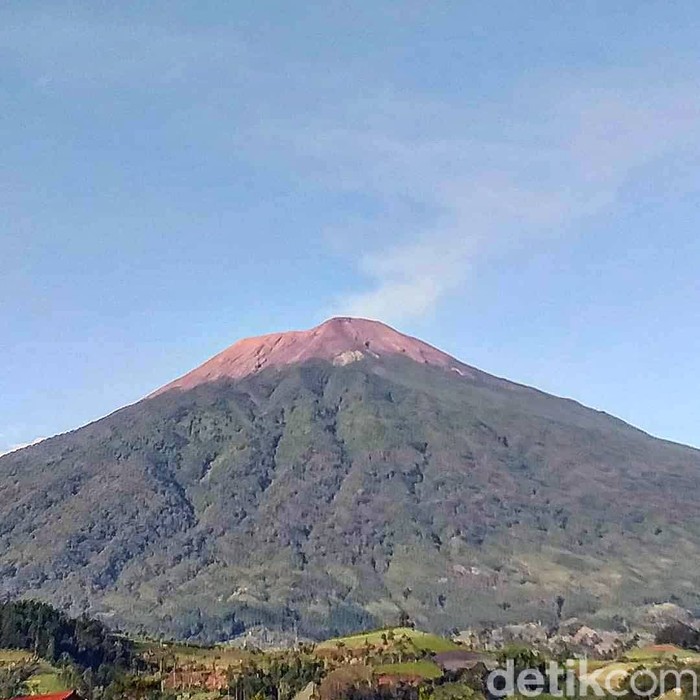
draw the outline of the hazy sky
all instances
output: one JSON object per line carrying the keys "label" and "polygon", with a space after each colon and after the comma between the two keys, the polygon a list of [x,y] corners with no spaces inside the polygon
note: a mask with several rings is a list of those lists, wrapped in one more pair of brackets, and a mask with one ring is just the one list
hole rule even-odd
{"label": "hazy sky", "polygon": [[337,313],[378,317],[479,367],[607,411],[663,437],[700,446],[700,4],[695,0],[505,1],[343,2],[119,1],[3,0],[0,14],[0,450],[83,424],[148,393],[243,336],[312,325]]}

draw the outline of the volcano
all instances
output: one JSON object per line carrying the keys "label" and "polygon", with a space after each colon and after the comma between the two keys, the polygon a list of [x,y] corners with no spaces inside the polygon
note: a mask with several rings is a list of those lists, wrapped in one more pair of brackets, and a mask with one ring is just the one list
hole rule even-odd
{"label": "volcano", "polygon": [[562,598],[565,613],[600,623],[634,615],[644,604],[669,601],[698,608],[697,581],[700,540],[696,498],[700,484],[700,451],[656,439],[609,415],[482,372],[425,343],[375,321],[336,317],[311,330],[279,333],[243,340],[141,401],[92,424],[0,458],[0,595],[38,597],[76,612],[99,615],[124,629],[196,640],[224,640],[256,624],[318,637],[392,623],[407,614],[421,626],[439,631],[479,624],[538,619],[556,621]]}

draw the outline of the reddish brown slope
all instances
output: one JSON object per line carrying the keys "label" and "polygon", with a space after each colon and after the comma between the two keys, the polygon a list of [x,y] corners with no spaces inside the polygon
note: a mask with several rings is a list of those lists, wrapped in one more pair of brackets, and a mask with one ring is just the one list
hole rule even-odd
{"label": "reddish brown slope", "polygon": [[226,378],[238,379],[271,367],[278,367],[300,363],[313,359],[322,359],[338,364],[346,364],[366,356],[380,357],[390,355],[401,355],[418,362],[455,370],[462,374],[471,374],[474,370],[434,347],[417,339],[403,334],[380,322],[356,318],[340,317],[333,318],[310,330],[277,333],[241,340],[189,373],[156,391],[154,395],[173,389],[190,389],[200,384]]}

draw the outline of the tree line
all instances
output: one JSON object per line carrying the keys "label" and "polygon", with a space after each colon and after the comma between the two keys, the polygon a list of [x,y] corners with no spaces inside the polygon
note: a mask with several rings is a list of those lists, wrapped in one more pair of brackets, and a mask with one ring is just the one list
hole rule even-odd
{"label": "tree line", "polygon": [[0,603],[0,648],[9,648],[29,651],[34,655],[60,667],[73,676],[81,678],[86,675],[97,684],[104,685],[110,682],[121,672],[134,668],[137,662],[131,641],[114,634],[100,621],[86,617],[72,618],[45,603],[31,600],[20,600]]}

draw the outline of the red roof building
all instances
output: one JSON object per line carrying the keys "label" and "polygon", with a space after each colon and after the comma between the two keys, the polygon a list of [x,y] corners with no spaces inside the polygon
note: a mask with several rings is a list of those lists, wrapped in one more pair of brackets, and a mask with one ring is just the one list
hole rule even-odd
{"label": "red roof building", "polygon": [[11,700],[82,700],[82,699],[75,690],[70,690],[57,693],[26,696],[19,696]]}

